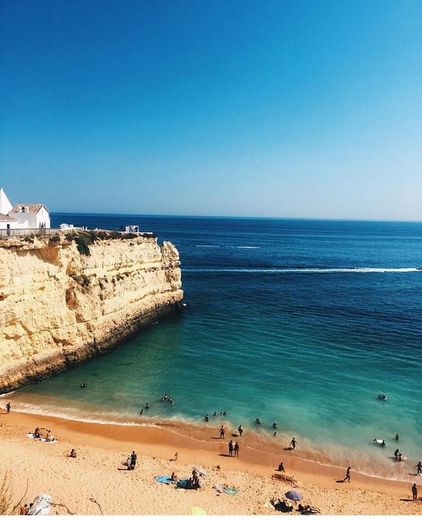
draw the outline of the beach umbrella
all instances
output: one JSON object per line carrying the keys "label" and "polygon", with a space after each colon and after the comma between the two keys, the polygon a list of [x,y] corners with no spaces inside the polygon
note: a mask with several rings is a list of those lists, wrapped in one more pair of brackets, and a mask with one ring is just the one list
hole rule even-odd
{"label": "beach umbrella", "polygon": [[302,499],[302,495],[297,491],[289,491],[285,493],[285,496],[289,499],[295,501],[301,501]]}

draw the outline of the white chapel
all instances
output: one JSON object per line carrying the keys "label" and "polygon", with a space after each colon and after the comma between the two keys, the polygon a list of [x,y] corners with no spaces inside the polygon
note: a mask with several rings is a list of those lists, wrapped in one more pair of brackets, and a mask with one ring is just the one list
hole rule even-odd
{"label": "white chapel", "polygon": [[20,203],[13,206],[12,205],[2,187],[0,190],[0,230],[27,229],[45,229],[50,228],[50,217],[48,209],[45,205],[37,203],[38,204]]}

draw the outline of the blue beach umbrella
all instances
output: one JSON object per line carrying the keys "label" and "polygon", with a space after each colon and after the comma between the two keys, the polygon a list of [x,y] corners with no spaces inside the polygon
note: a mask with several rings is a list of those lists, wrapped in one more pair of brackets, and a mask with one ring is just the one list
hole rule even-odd
{"label": "blue beach umbrella", "polygon": [[285,496],[289,499],[295,501],[300,501],[302,500],[302,496],[299,492],[295,491],[289,491],[285,493]]}

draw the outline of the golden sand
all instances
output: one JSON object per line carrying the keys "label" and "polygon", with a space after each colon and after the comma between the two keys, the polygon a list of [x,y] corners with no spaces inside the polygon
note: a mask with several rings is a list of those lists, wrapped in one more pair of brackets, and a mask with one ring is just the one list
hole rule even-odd
{"label": "golden sand", "polygon": [[[26,503],[41,493],[50,494],[55,504],[64,504],[74,514],[152,514],[192,514],[192,508],[198,507],[210,514],[284,514],[274,510],[269,501],[274,497],[283,497],[284,493],[293,488],[293,480],[303,497],[302,503],[317,507],[324,514],[422,514],[422,501],[411,501],[411,484],[369,477],[352,472],[352,481],[348,483],[337,482],[344,477],[344,470],[303,460],[300,451],[275,453],[268,442],[247,431],[240,441],[240,458],[227,457],[228,434],[225,440],[219,440],[216,429],[174,425],[123,426],[81,422],[37,415],[12,413],[0,415],[0,452],[1,468],[11,473],[14,498],[18,498],[26,491]],[[201,466],[208,474],[201,480],[201,490],[184,490],[155,482],[153,476],[177,474],[179,478],[189,478],[194,465]],[[49,428],[58,439],[57,443],[45,443],[29,438],[26,434],[37,426]],[[138,453],[138,462],[135,471],[127,471],[122,464],[133,449]],[[239,490],[236,496],[217,493],[213,484],[234,486]],[[283,460],[286,480],[275,479],[277,465]],[[77,451],[77,459],[67,457],[72,447]],[[55,512],[66,514],[66,508],[57,506]],[[422,476],[416,480],[422,493]],[[292,514],[298,514],[296,505]],[[178,451],[177,461],[172,460]]]}

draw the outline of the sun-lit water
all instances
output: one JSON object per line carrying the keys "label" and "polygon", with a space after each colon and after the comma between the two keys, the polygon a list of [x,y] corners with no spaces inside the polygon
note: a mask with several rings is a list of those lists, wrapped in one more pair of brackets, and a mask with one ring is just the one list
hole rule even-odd
{"label": "sun-lit water", "polygon": [[[422,458],[422,273],[416,269],[422,265],[422,224],[290,220],[181,218],[54,215],[55,225],[65,221],[92,227],[117,228],[126,224],[140,224],[142,229],[155,231],[160,240],[169,239],[177,245],[181,254],[186,307],[183,313],[156,324],[113,352],[15,394],[14,399],[27,399],[33,409],[58,410],[69,416],[108,417],[128,421],[137,417],[146,400],[152,405],[147,414],[200,421],[204,414],[227,410],[227,420],[253,429],[255,417],[261,417],[262,430],[270,432],[274,419],[286,436],[295,434],[302,446],[318,450],[327,460],[352,463],[353,467],[395,478],[408,478],[410,467]],[[390,458],[396,446],[410,459],[398,465]],[[170,393],[176,403],[173,407],[159,401],[163,393]],[[383,450],[372,443],[374,437],[385,439],[389,445]],[[376,398],[381,392],[389,396],[385,403]],[[396,432],[400,432],[400,443],[392,441]],[[78,388],[81,382],[88,384],[85,390]]]}

